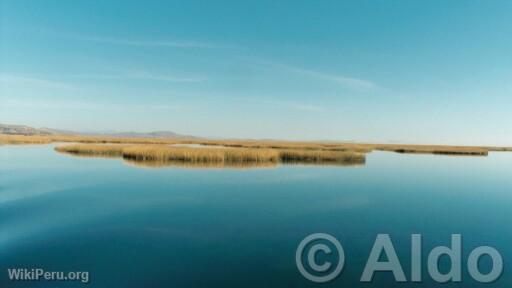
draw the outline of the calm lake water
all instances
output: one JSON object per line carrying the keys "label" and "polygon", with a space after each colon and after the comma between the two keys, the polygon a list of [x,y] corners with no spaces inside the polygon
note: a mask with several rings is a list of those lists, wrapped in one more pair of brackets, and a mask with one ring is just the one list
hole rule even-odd
{"label": "calm lake water", "polygon": [[[424,258],[434,246],[450,244],[451,234],[463,234],[464,260],[476,246],[489,245],[499,250],[505,261],[504,275],[494,284],[479,284],[470,278],[464,265],[463,284],[448,284],[443,287],[510,287],[512,276],[509,270],[512,257],[512,154],[491,153],[489,157],[455,157],[424,155],[406,155],[381,152],[369,153],[366,166],[353,167],[280,166],[276,168],[238,169],[143,168],[131,166],[118,159],[78,158],[54,152],[51,145],[35,146],[0,146],[0,287],[321,287],[303,278],[296,268],[295,255],[297,246],[304,237],[315,232],[330,233],[344,245],[346,257],[345,268],[340,276],[322,287],[439,287],[430,277],[423,262],[423,283],[395,284],[390,273],[378,273],[371,284],[360,284],[359,280],[377,234],[382,233],[390,234],[406,275],[410,281],[410,234],[423,234]],[[42,268],[49,271],[90,271],[90,282],[87,286],[79,282],[12,282],[7,280],[7,268]],[[482,272],[489,268],[489,261],[482,259]]]}

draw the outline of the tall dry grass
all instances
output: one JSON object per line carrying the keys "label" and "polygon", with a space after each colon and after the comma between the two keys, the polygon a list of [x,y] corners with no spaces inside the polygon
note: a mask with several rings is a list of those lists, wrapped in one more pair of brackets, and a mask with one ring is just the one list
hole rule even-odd
{"label": "tall dry grass", "polygon": [[124,158],[142,161],[153,161],[157,160],[164,161],[194,162],[213,163],[232,163],[255,162],[278,162],[278,155],[277,151],[266,149],[224,149],[176,147],[160,145],[139,145],[124,148],[122,151]]}
{"label": "tall dry grass", "polygon": [[367,153],[375,150],[386,151],[391,151],[401,153],[423,153],[453,155],[478,155],[485,156],[491,151],[512,151],[512,147],[467,146],[428,145],[384,144],[348,143],[322,142],[299,142],[267,140],[223,140],[201,139],[180,139],[158,138],[125,138],[98,136],[53,135],[41,136],[0,135],[0,144],[45,144],[59,142],[69,142],[93,144],[135,144],[139,145],[154,144],[163,144],[167,145],[178,144],[191,144],[231,148],[283,150],[311,151],[352,152]]}
{"label": "tall dry grass", "polygon": [[99,144],[110,144],[108,143],[118,144],[195,144],[207,146],[218,146],[232,148],[269,149],[315,150],[340,151],[371,152],[370,146],[364,144],[342,143],[297,142],[289,141],[265,140],[223,140],[201,139],[180,139],[158,138],[130,138],[116,137],[96,136],[62,135],[29,136],[5,135],[0,134],[0,143],[18,144],[29,143],[38,143],[42,144],[60,142]]}
{"label": "tall dry grass", "polygon": [[89,156],[94,156],[115,157],[119,157],[123,156],[123,149],[127,146],[121,145],[113,145],[91,144],[77,144],[73,145],[58,146],[54,148],[56,151],[61,152],[78,155]]}
{"label": "tall dry grass", "polygon": [[498,150],[492,150],[487,147],[463,146],[453,146],[431,145],[376,145],[374,149],[384,151],[391,151],[399,153],[422,154],[429,154],[452,155],[458,155],[483,156],[487,156],[490,151],[500,151]]}
{"label": "tall dry grass", "polygon": [[128,160],[142,162],[152,162],[156,165],[165,164],[165,162],[198,163],[220,163],[223,165],[232,165],[258,163],[314,163],[361,164],[365,163],[365,158],[364,154],[353,152],[349,152],[297,150],[264,149],[232,148],[221,149],[213,148],[199,148],[177,147],[165,145],[115,145],[93,144],[75,144],[73,145],[59,146],[54,149],[57,151],[77,155],[96,156],[121,157]]}
{"label": "tall dry grass", "polygon": [[0,144],[5,144],[3,145],[11,144],[9,145],[30,144],[47,144],[52,142],[51,139],[45,136],[36,136],[14,135],[4,135],[0,134]]}
{"label": "tall dry grass", "polygon": [[310,150],[315,151],[319,150],[326,151],[349,151],[365,153],[371,152],[371,147],[365,144],[343,143],[331,143],[309,142],[296,142],[288,141],[266,140],[202,140],[197,142],[198,144],[212,146],[221,146],[237,148],[267,149],[278,149],[301,150]]}
{"label": "tall dry grass", "polygon": [[87,143],[92,144],[94,143],[99,144],[106,144],[110,143],[117,144],[175,144],[189,141],[182,139],[178,140],[159,138],[124,138],[118,137],[96,136],[68,135],[14,135],[0,134],[0,143],[9,144],[43,144],[59,142]]}
{"label": "tall dry grass", "polygon": [[321,150],[315,151],[311,151],[307,150],[303,151],[297,150],[280,150],[279,153],[280,161],[285,163],[289,162],[310,163],[339,163],[364,164],[366,159],[364,154],[352,152],[348,152],[322,151]]}

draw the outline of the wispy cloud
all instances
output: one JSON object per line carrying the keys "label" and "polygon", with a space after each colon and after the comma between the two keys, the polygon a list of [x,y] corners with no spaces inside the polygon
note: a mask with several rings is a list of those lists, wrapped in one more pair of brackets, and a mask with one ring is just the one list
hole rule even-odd
{"label": "wispy cloud", "polygon": [[107,79],[123,79],[128,80],[132,79],[161,81],[168,82],[176,82],[174,83],[183,82],[203,82],[207,80],[206,78],[188,77],[182,77],[173,75],[152,73],[144,71],[126,71],[122,72],[116,72],[109,74],[81,74],[69,75],[70,77],[81,78]]}
{"label": "wispy cloud", "polygon": [[35,86],[43,88],[60,89],[71,89],[75,88],[71,85],[66,83],[30,76],[11,74],[0,74],[0,83],[3,83],[7,85],[16,85]]}
{"label": "wispy cloud", "polygon": [[7,97],[7,99],[1,103],[5,108],[16,109],[26,109],[49,110],[91,110],[108,109],[113,108],[107,105],[101,105],[94,102],[68,101],[70,100],[50,101],[41,101],[29,99],[25,100],[12,100]]}
{"label": "wispy cloud", "polygon": [[370,91],[382,90],[384,89],[372,81],[344,75],[327,73],[295,66],[280,63],[266,60],[256,59],[251,59],[259,63],[274,68],[279,69],[287,73],[292,73],[330,82],[336,83],[344,87],[354,90],[367,92]]}
{"label": "wispy cloud", "polygon": [[295,73],[313,77],[322,80],[334,82],[346,87],[357,90],[364,91],[368,91],[380,89],[378,85],[370,81],[341,75],[327,73],[311,70],[291,66],[279,65],[288,71]]}
{"label": "wispy cloud", "polygon": [[202,42],[188,41],[179,41],[157,40],[140,40],[128,39],[116,38],[104,37],[82,36],[74,36],[74,38],[78,40],[94,42],[111,44],[120,45],[135,46],[156,47],[182,48],[220,48],[221,46],[215,44]]}
{"label": "wispy cloud", "polygon": [[70,100],[50,101],[39,101],[30,99],[24,100],[12,100],[6,95],[5,101],[1,96],[0,100],[2,104],[2,108],[17,109],[27,109],[50,110],[73,110],[82,111],[87,110],[110,111],[124,112],[135,111],[172,111],[185,109],[186,107],[179,105],[165,105],[155,104],[133,105],[128,104],[124,105],[107,103],[99,103],[96,101],[82,101]]}
{"label": "wispy cloud", "polygon": [[313,112],[320,111],[324,110],[324,107],[319,106],[306,103],[290,102],[286,101],[270,100],[254,100],[257,102],[263,104],[280,108],[284,108],[288,109],[305,111],[309,111]]}
{"label": "wispy cloud", "polygon": [[143,79],[152,80],[162,81],[173,82],[202,82],[207,80],[204,78],[198,78],[182,77],[178,77],[170,75],[156,74],[145,72],[131,72],[131,73],[127,75],[127,77]]}
{"label": "wispy cloud", "polygon": [[135,36],[119,37],[113,37],[110,35],[92,35],[72,33],[63,33],[63,32],[45,28],[37,27],[33,27],[30,29],[23,30],[28,34],[33,34],[44,35],[65,40],[70,40],[92,42],[102,43],[116,45],[132,46],[151,47],[185,48],[237,48],[233,45],[191,40],[171,39],[170,38],[164,39],[144,38]]}

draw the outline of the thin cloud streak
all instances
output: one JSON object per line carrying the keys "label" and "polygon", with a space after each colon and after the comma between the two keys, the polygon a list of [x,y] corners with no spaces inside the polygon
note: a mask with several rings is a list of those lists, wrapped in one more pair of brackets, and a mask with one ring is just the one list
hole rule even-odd
{"label": "thin cloud streak", "polygon": [[285,108],[295,110],[306,111],[310,111],[315,112],[324,110],[324,108],[320,106],[313,105],[304,103],[290,102],[285,101],[265,100],[257,100],[256,102],[263,104],[281,108]]}
{"label": "thin cloud streak", "polygon": [[358,91],[365,92],[384,90],[384,89],[375,83],[371,81],[343,75],[326,73],[308,69],[302,68],[296,66],[288,65],[260,59],[255,61],[258,63],[276,68],[288,73],[292,73],[322,80],[336,83],[344,87]]}
{"label": "thin cloud streak", "polygon": [[18,109],[23,109],[66,110],[80,110],[78,111],[89,110],[114,111],[120,111],[127,112],[131,111],[164,110],[181,110],[187,108],[180,105],[161,105],[157,104],[135,105],[122,105],[116,104],[98,103],[93,101],[89,102],[79,101],[68,101],[70,100],[56,102],[40,101],[26,100],[28,101],[10,100],[8,96],[5,101],[1,97],[0,99],[3,108]]}
{"label": "thin cloud streak", "polygon": [[370,81],[356,78],[339,75],[325,73],[312,70],[305,69],[294,67],[288,66],[284,66],[288,71],[316,78],[334,82],[339,84],[356,90],[365,91],[370,91],[380,89],[378,85]]}
{"label": "thin cloud streak", "polygon": [[207,80],[206,78],[182,77],[172,75],[160,74],[151,73],[143,71],[130,71],[128,72],[123,72],[116,74],[96,74],[74,75],[70,75],[70,77],[83,78],[106,79],[130,79],[149,80],[169,82],[179,83],[181,82],[188,83],[186,82],[194,83],[203,82]]}
{"label": "thin cloud streak", "polygon": [[0,74],[0,83],[3,83],[7,85],[14,85],[35,86],[44,88],[59,89],[73,89],[73,86],[66,83],[58,82],[50,80],[29,76],[16,75],[12,74]]}
{"label": "thin cloud streak", "polygon": [[131,46],[154,47],[182,48],[221,48],[221,46],[209,43],[198,42],[190,41],[171,41],[149,40],[136,40],[113,38],[96,37],[78,36],[73,37],[78,40],[110,44]]}

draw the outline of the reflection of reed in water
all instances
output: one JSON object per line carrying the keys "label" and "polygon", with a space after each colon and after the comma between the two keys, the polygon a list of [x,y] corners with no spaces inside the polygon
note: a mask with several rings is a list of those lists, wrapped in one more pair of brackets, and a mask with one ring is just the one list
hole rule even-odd
{"label": "reflection of reed in water", "polygon": [[198,168],[221,169],[225,168],[238,169],[261,168],[273,168],[277,167],[277,163],[273,162],[236,162],[232,163],[218,162],[197,162],[175,161],[164,161],[152,160],[141,161],[130,159],[123,159],[128,165],[145,168],[164,168],[168,167],[185,168]]}
{"label": "reflection of reed in water", "polygon": [[55,151],[76,155],[96,157],[107,157],[122,158],[131,163],[151,167],[162,167],[171,166],[205,168],[241,168],[264,167],[274,167],[279,164],[300,164],[346,166],[363,165],[365,161],[365,155],[360,153],[347,151],[301,150],[253,148],[228,148],[224,149],[206,148],[172,147],[165,145],[112,145],[90,144],[74,144],[76,145],[60,146],[56,147]]}
{"label": "reflection of reed in water", "polygon": [[210,169],[242,169],[263,168],[261,169],[275,168],[283,164],[293,166],[308,166],[343,167],[352,167],[363,166],[365,165],[364,161],[360,163],[352,163],[344,162],[346,163],[326,162],[312,162],[290,161],[281,163],[271,162],[236,162],[232,163],[218,162],[195,162],[173,161],[150,161],[152,160],[141,161],[129,159],[123,159],[129,165],[144,168],[154,168],[154,169],[170,167],[183,168]]}
{"label": "reflection of reed in water", "polygon": [[346,162],[305,162],[295,161],[293,162],[285,162],[281,163],[281,165],[292,166],[305,166],[305,167],[309,166],[326,167],[362,167],[366,165],[365,161],[359,163],[357,162],[352,163]]}

